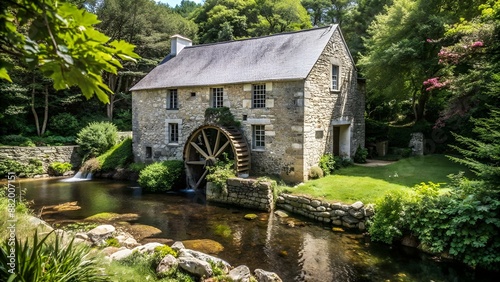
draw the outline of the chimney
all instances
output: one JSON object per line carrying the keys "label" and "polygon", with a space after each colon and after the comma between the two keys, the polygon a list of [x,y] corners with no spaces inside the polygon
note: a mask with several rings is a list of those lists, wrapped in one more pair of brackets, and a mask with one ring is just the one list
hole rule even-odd
{"label": "chimney", "polygon": [[190,39],[177,34],[176,34],[172,36],[171,37],[171,51],[170,55],[173,56],[175,56],[180,53],[182,49],[187,46],[191,46],[192,44],[192,40],[190,40]]}

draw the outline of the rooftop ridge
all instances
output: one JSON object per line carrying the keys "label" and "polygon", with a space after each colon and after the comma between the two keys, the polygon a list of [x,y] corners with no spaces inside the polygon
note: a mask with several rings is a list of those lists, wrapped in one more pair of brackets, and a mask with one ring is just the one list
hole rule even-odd
{"label": "rooftop ridge", "polygon": [[245,41],[256,40],[273,37],[295,34],[300,33],[309,32],[322,29],[328,29],[337,28],[338,24],[329,24],[331,25],[320,27],[315,27],[313,28],[294,31],[290,31],[281,33],[278,33],[267,35],[240,39],[227,41],[208,43],[199,44],[195,45],[187,46],[183,49],[191,49],[201,47],[206,47],[210,46],[227,44],[234,43],[243,42]]}

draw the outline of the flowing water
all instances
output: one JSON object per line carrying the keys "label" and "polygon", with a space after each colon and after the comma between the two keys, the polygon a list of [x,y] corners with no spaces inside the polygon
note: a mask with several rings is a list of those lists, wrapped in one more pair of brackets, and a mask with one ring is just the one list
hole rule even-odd
{"label": "flowing water", "polygon": [[[235,266],[245,264],[252,270],[258,268],[275,272],[286,282],[293,281],[324,282],[337,281],[496,281],[489,273],[477,272],[457,264],[438,261],[413,249],[395,248],[370,242],[362,234],[347,232],[333,232],[330,226],[325,226],[294,216],[285,220],[278,218],[272,214],[245,209],[207,204],[193,194],[142,194],[140,188],[133,188],[133,184],[125,182],[97,180],[70,182],[63,182],[57,179],[21,182],[20,186],[26,191],[25,198],[30,201],[34,201],[33,208],[37,211],[43,206],[54,205],[77,200],[82,209],[64,212],[45,219],[58,220],[78,220],[101,212],[136,213],[141,216],[134,222],[155,226],[163,232],[155,237],[177,240],[200,239],[212,239],[224,245],[224,250],[217,255]],[[246,213],[254,213],[258,215],[257,219],[250,221],[243,219]],[[295,227],[290,227],[285,223],[290,220],[296,221]]]}

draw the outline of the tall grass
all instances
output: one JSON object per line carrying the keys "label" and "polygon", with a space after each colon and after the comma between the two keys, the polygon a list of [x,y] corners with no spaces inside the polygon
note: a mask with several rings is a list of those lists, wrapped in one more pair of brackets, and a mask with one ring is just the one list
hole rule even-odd
{"label": "tall grass", "polygon": [[[0,256],[0,281],[39,282],[73,282],[110,281],[109,277],[105,275],[100,267],[98,258],[89,254],[89,247],[82,244],[74,244],[73,238],[67,242],[62,236],[52,232],[39,237],[36,231],[34,235],[31,239],[28,238],[24,240],[15,238],[13,247],[10,240],[5,240],[1,247]],[[14,269],[8,265],[14,262]],[[15,258],[11,259],[13,253]]]}

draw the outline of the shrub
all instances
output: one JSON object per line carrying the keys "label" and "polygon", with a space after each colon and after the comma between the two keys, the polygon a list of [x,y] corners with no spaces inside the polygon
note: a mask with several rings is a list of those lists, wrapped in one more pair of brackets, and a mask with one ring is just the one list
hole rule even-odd
{"label": "shrub", "polygon": [[79,127],[79,123],[76,117],[68,113],[60,113],[52,117],[49,121],[49,126],[50,130],[56,134],[63,136],[71,136],[75,135],[78,131]]}
{"label": "shrub", "polygon": [[348,158],[344,158],[339,156],[335,156],[334,158],[335,166],[335,170],[337,170],[343,168],[348,167],[352,165],[352,160]]}
{"label": "shrub", "polygon": [[61,146],[66,145],[75,144],[75,137],[72,136],[66,137],[55,135],[47,135],[43,137],[40,137],[36,136],[31,138],[34,143],[38,146]]}
{"label": "shrub", "polygon": [[31,177],[38,174],[43,174],[43,168],[41,160],[30,159],[28,164],[22,164],[17,161],[10,159],[2,159],[0,162],[0,177],[4,177],[9,172],[14,172],[20,177]]}
{"label": "shrub", "polygon": [[234,168],[234,162],[227,159],[227,154],[223,153],[223,160],[218,160],[214,166],[207,166],[206,168],[209,172],[206,177],[206,180],[215,184],[217,188],[221,189],[223,191],[227,191],[227,180],[236,176]]}
{"label": "shrub", "polygon": [[140,186],[144,188],[145,191],[150,192],[164,192],[172,189],[176,184],[180,182],[183,175],[184,169],[184,165],[182,161],[174,160],[168,160],[170,161],[157,162],[149,165],[140,172],[138,182]]}
{"label": "shrub", "polygon": [[220,107],[218,108],[207,108],[205,112],[205,121],[208,123],[215,123],[224,126],[233,126],[240,127],[241,125],[240,121],[236,121],[234,115],[233,115],[228,107]]}
{"label": "shrub", "polygon": [[0,142],[2,145],[13,146],[36,147],[34,146],[36,146],[34,142],[29,138],[24,136],[18,135],[5,135],[0,138]]}
{"label": "shrub", "polygon": [[133,161],[132,142],[132,138],[127,138],[120,143],[115,145],[110,149],[103,154],[97,157],[97,159],[101,165],[101,169],[106,171],[107,170],[112,170],[116,168],[123,168],[127,167],[127,165]]}
{"label": "shrub", "polygon": [[[22,241],[16,238],[14,246],[11,247],[8,239],[2,244],[0,252],[0,277],[2,277],[7,281],[53,281],[57,282],[70,281],[109,281],[108,277],[102,275],[100,265],[95,258],[89,256],[89,248],[83,244],[75,245],[72,240],[68,243],[64,243],[63,239],[58,235],[52,232],[44,236],[39,239],[37,233],[35,232],[33,239]],[[10,268],[6,267],[11,261],[10,255],[13,248],[15,256],[15,266],[14,273],[9,273]]]}
{"label": "shrub", "polygon": [[175,257],[179,256],[178,255],[177,251],[174,250],[170,247],[166,245],[162,246],[159,246],[154,249],[153,258],[154,264],[157,265],[160,263],[163,258],[169,254]]}
{"label": "shrub", "polygon": [[358,147],[356,150],[354,157],[354,162],[357,163],[366,163],[366,159],[368,155],[368,150],[365,148],[361,148],[361,147],[359,144]]}
{"label": "shrub", "polygon": [[130,163],[128,167],[131,170],[135,172],[139,172],[143,170],[146,166],[146,164],[144,163]]}
{"label": "shrub", "polygon": [[54,162],[50,164],[48,168],[48,173],[49,175],[60,176],[64,174],[66,172],[72,169],[72,165],[69,163],[65,162],[65,163],[58,162]]}
{"label": "shrub", "polygon": [[114,145],[116,141],[117,137],[117,129],[115,125],[109,122],[92,122],[81,130],[77,135],[76,143],[79,145],[81,150],[85,156],[97,156],[104,153]]}
{"label": "shrub", "polygon": [[321,157],[319,162],[319,166],[322,170],[325,176],[329,175],[333,173],[335,169],[335,159],[333,155],[334,154],[327,153]]}
{"label": "shrub", "polygon": [[318,166],[312,166],[310,169],[309,174],[309,178],[312,179],[316,179],[321,178],[325,175],[323,175],[323,170]]}
{"label": "shrub", "polygon": [[372,219],[368,222],[368,230],[373,241],[380,241],[389,244],[396,240],[401,238],[403,234],[407,229],[407,224],[405,216],[407,208],[411,198],[408,193],[397,191],[387,193],[381,200],[379,200],[375,206],[375,214]]}

